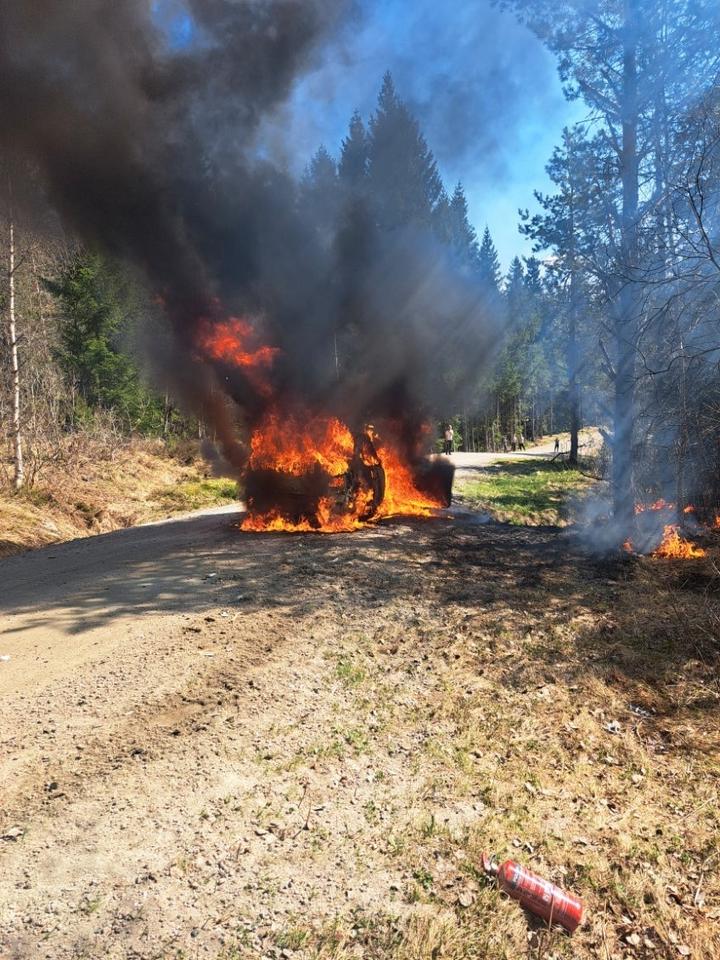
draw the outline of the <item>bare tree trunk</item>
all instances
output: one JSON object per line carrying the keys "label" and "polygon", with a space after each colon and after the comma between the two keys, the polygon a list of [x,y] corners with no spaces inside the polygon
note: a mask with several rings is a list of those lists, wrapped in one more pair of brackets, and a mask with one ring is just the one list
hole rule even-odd
{"label": "bare tree trunk", "polygon": [[678,522],[682,523],[686,519],[683,512],[686,505],[685,472],[685,467],[689,444],[686,371],[685,348],[682,336],[680,342],[681,358],[680,381],[680,421],[678,431],[678,438],[676,446],[677,457],[676,478],[676,507]]}
{"label": "bare tree trunk", "polygon": [[566,364],[568,379],[568,397],[570,421],[570,447],[568,464],[578,466],[579,432],[581,424],[580,403],[578,329],[581,295],[579,284],[579,268],[577,252],[577,231],[575,216],[577,206],[576,183],[577,160],[574,151],[574,145],[570,141],[568,153],[569,173],[569,264],[569,305],[568,332],[566,348]]}
{"label": "bare tree trunk", "polygon": [[163,430],[163,436],[166,440],[169,432],[170,418],[172,410],[168,392],[166,389],[164,397],[164,407]]}
{"label": "bare tree trunk", "polygon": [[567,352],[567,363],[569,378],[568,396],[570,412],[570,449],[568,461],[570,465],[576,466],[578,462],[579,438],[579,432],[581,424],[580,413],[580,395],[578,379],[578,352],[577,329],[578,298],[576,293],[577,281],[575,274],[575,266],[573,265],[573,274],[571,278],[570,315],[569,322]]}
{"label": "bare tree trunk", "polygon": [[25,475],[23,453],[23,437],[21,427],[21,404],[20,373],[16,319],[15,298],[15,228],[12,207],[10,211],[9,235],[8,285],[9,293],[8,332],[11,357],[12,391],[12,425],[14,472],[14,487],[17,492],[22,488],[25,482]]}
{"label": "bare tree trunk", "polygon": [[533,390],[531,421],[531,429],[532,433],[531,440],[536,443],[537,432],[536,411],[536,393],[535,389]]}
{"label": "bare tree trunk", "polygon": [[639,192],[637,138],[638,116],[638,89],[637,38],[639,29],[637,0],[624,0],[624,9],[621,172],[623,196],[622,213],[622,240],[621,287],[618,297],[618,310],[615,321],[617,364],[615,380],[613,464],[612,489],[614,514],[622,534],[627,535],[632,529],[634,518],[633,471],[633,432],[635,416],[635,371],[639,302],[637,284],[638,231],[637,226]]}

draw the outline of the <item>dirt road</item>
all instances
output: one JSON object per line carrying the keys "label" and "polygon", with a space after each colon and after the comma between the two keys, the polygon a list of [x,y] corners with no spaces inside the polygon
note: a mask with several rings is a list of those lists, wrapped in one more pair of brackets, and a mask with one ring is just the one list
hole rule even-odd
{"label": "dirt road", "polygon": [[[386,730],[385,703],[368,722],[351,696],[364,670],[355,660],[372,639],[387,662],[386,682],[409,711],[416,695],[426,695],[430,677],[407,642],[430,628],[443,631],[449,607],[469,589],[450,572],[451,553],[477,530],[450,520],[392,524],[350,536],[242,536],[233,512],[220,511],[179,521],[141,527],[33,552],[3,562],[0,634],[0,678],[3,794],[0,895],[4,956],[35,958],[176,956],[219,956],[224,945],[248,941],[256,957],[277,947],[277,926],[306,911],[324,922],[346,909],[382,911],[390,898],[399,902],[405,869],[375,851],[388,824],[387,804],[405,806],[421,787],[411,760],[418,731]],[[370,824],[361,813],[368,804],[378,805],[378,821]],[[384,746],[381,763],[367,745],[379,737]],[[414,681],[405,676],[406,656],[418,667]],[[514,570],[509,541],[503,552]]]}
{"label": "dirt road", "polygon": [[[527,951],[528,929],[523,913],[479,883],[474,867],[483,845],[504,850],[516,836],[542,851],[593,904],[594,918],[573,943],[576,957],[591,958],[623,932],[607,926],[600,893],[577,871],[576,835],[611,859],[623,841],[590,815],[594,807],[563,800],[563,789],[543,772],[548,756],[570,771],[591,738],[602,738],[605,714],[624,717],[626,693],[587,663],[609,609],[607,570],[574,549],[555,528],[479,525],[469,513],[411,522],[392,522],[351,535],[242,535],[234,512],[225,510],[42,549],[0,563],[0,668],[2,803],[0,813],[0,956],[5,960],[100,960],[274,957],[512,957]],[[625,768],[584,765],[574,775],[573,796],[612,795],[616,810],[624,809]],[[646,747],[617,742],[613,753],[632,756],[633,769],[647,769]],[[641,777],[632,788],[635,803],[659,804],[658,791]],[[711,786],[695,775],[692,802],[708,802]],[[623,881],[634,889],[646,876],[640,867]],[[684,802],[675,789],[667,803],[677,810]],[[572,730],[555,723],[555,714],[572,718]],[[528,726],[528,697],[535,705],[534,725]],[[540,724],[545,749],[532,748]],[[706,926],[696,936],[711,945]]]}
{"label": "dirt road", "polygon": [[[224,604],[243,610],[252,605],[259,572],[248,568],[258,561],[248,558],[248,538],[243,538],[243,550],[238,551],[238,507],[229,506],[198,512],[182,519],[149,524],[92,538],[67,542],[0,562],[3,586],[0,598],[0,656],[10,657],[0,672],[0,696],[35,689],[72,674],[86,663],[114,655],[117,649],[124,649],[130,637],[146,638],[149,623],[160,619],[164,625]],[[455,453],[452,458],[460,474],[469,475],[498,461],[549,456],[554,446],[550,443],[513,454]],[[244,571],[228,580],[219,575],[238,561],[240,552]]]}
{"label": "dirt road", "polygon": [[[471,453],[457,452],[451,456],[459,475],[468,475],[477,470],[486,468],[494,464],[518,460],[549,459],[555,456],[554,437],[549,440],[540,444],[528,445],[526,451],[496,452],[498,453],[476,452]],[[579,440],[581,447],[581,452],[587,452],[589,448],[596,448],[600,443],[601,438],[598,432],[594,427],[580,431]],[[566,454],[569,450],[569,435],[564,434],[558,436],[561,454]]]}

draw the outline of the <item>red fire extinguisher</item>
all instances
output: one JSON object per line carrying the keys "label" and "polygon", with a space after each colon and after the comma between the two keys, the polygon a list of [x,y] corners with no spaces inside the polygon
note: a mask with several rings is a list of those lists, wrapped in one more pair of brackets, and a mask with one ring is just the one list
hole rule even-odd
{"label": "red fire extinguisher", "polygon": [[584,906],[581,900],[552,883],[534,874],[513,860],[507,860],[499,866],[483,852],[482,865],[486,873],[497,878],[499,886],[524,907],[550,924],[557,923],[563,926],[571,934],[582,921]]}

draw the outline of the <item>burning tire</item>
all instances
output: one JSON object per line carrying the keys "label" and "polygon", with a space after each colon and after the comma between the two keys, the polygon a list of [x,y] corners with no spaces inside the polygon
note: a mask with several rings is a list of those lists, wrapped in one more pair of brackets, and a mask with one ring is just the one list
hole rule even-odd
{"label": "burning tire", "polygon": [[369,433],[363,433],[355,439],[355,450],[347,477],[349,484],[349,503],[362,521],[371,519],[377,512],[385,497],[386,477],[385,471]]}

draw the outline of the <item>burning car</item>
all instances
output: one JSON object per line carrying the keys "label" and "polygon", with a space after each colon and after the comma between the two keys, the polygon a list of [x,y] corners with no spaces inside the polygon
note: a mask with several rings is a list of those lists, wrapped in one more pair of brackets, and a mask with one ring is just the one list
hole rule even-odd
{"label": "burning car", "polygon": [[248,514],[242,526],[245,531],[304,531],[337,532],[357,529],[384,517],[401,514],[428,515],[436,508],[450,505],[453,469],[449,462],[421,457],[405,460],[395,445],[379,436],[371,424],[354,433],[335,417],[304,418],[301,424],[297,417],[282,418],[273,413],[253,432],[245,485]]}
{"label": "burning car", "polygon": [[306,404],[274,389],[272,373],[279,352],[276,348],[258,343],[254,326],[243,318],[230,317],[214,322],[206,320],[200,323],[197,345],[201,353],[240,374],[253,390],[259,415],[250,418],[248,452],[242,476],[248,512],[241,529],[248,531],[329,532],[350,531],[389,516],[406,515],[425,516],[450,504],[454,467],[449,460],[422,455],[423,431],[409,430],[406,423],[383,420],[377,428],[368,422],[353,428],[334,415],[309,409]]}

